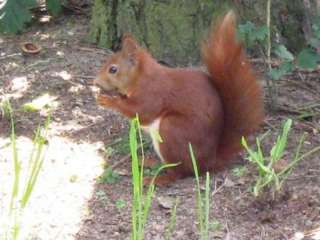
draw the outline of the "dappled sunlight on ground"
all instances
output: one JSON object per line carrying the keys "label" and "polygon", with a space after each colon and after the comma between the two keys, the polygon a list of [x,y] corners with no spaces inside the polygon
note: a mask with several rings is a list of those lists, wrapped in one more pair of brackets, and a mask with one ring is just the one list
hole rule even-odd
{"label": "dappled sunlight on ground", "polygon": [[[73,239],[75,233],[79,231],[81,219],[88,213],[87,202],[92,197],[94,183],[96,179],[102,172],[103,160],[97,150],[102,146],[98,143],[94,144],[89,144],[85,142],[76,143],[69,139],[61,137],[54,136],[48,138],[48,144],[45,153],[45,160],[29,204],[24,212],[22,224],[22,239],[26,239],[27,236],[39,239]],[[3,138],[0,141],[1,152],[0,159],[0,213],[7,212],[13,179],[12,149],[9,139]],[[22,166],[21,173],[26,173],[30,156],[32,149],[32,141],[24,136],[17,139],[17,144],[19,156]],[[1,214],[0,221],[0,237],[4,224],[8,221],[7,214]],[[21,188],[23,188],[25,181],[25,174],[22,175]]]}

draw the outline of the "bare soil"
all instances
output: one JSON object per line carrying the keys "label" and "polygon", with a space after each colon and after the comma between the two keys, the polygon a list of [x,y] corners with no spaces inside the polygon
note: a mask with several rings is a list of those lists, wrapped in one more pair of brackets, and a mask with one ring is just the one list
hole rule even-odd
{"label": "bare soil", "polygon": [[[106,147],[128,134],[128,121],[117,113],[98,106],[92,93],[92,80],[109,52],[90,45],[86,40],[90,20],[83,16],[65,16],[48,23],[36,23],[25,33],[15,36],[0,36],[0,90],[2,101],[5,97],[11,100],[14,111],[19,153],[23,168],[26,168],[28,159],[32,146],[31,140],[38,125],[44,122],[48,114],[47,110],[33,112],[25,111],[21,106],[46,93],[54,99],[45,162],[23,220],[23,234],[34,239],[75,239],[79,240],[118,239],[130,239],[131,227],[131,200],[132,188],[130,170],[130,158],[126,158],[127,153],[122,151],[108,156],[105,152]],[[281,195],[272,200],[271,194],[267,193],[259,198],[254,198],[250,190],[257,174],[256,169],[239,155],[242,165],[248,170],[242,175],[237,177],[233,169],[240,166],[235,166],[215,175],[212,181],[211,211],[210,218],[212,222],[211,239],[234,239],[243,240],[264,239],[271,240],[292,238],[296,232],[312,230],[320,226],[320,153],[316,153],[302,161],[296,168],[285,184]],[[303,147],[304,152],[320,145],[320,70],[312,72],[298,71],[277,82],[280,110],[273,112],[267,110],[267,116],[261,133],[271,130],[270,135],[264,141],[265,149],[270,149],[283,121],[289,117],[295,120],[284,162],[292,159],[300,137],[303,132],[308,132],[308,137]],[[145,240],[164,239],[173,203],[178,199],[176,222],[171,239],[198,239],[195,182],[192,177],[178,181],[170,186],[157,189],[146,230]],[[12,156],[10,142],[10,120],[1,114],[0,122],[0,226],[5,225],[6,214],[12,181]],[[99,181],[104,165],[113,165],[124,158],[128,159],[116,167],[115,170],[121,178],[112,184]],[[42,47],[41,53],[34,55],[23,54],[19,44],[28,41],[34,42]],[[256,68],[263,77],[264,67],[258,61]],[[303,117],[300,113],[313,113]]]}

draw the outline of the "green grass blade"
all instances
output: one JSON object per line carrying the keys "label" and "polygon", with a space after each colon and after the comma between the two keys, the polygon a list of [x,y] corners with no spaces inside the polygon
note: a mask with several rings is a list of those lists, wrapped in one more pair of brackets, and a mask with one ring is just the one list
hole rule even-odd
{"label": "green grass blade", "polygon": [[294,160],[283,170],[278,174],[282,177],[282,181],[283,181],[288,177],[295,166],[297,164],[302,160],[307,157],[319,151],[320,151],[320,146],[316,147],[304,154],[300,156],[299,157],[301,149],[306,137],[306,133],[305,135],[304,133],[300,139],[299,145],[296,152]]}
{"label": "green grass blade", "polygon": [[[39,156],[39,160],[36,161],[36,163],[32,169],[32,174],[27,184],[23,195],[22,196],[21,202],[21,206],[22,210],[26,206],[33,191],[41,169],[44,161],[44,157],[43,156],[40,161],[40,157],[40,153]],[[39,150],[42,151],[42,150],[43,149]],[[37,156],[38,158],[38,155]]]}
{"label": "green grass blade", "polygon": [[11,215],[14,210],[16,200],[18,196],[19,189],[21,165],[19,161],[18,154],[18,152],[16,144],[15,125],[13,117],[13,111],[11,106],[9,102],[8,103],[8,110],[10,118],[11,126],[11,140],[13,155],[13,156],[14,178],[13,183],[11,198],[9,208],[9,212]]}
{"label": "green grass blade", "polygon": [[40,171],[42,168],[44,160],[44,153],[43,155],[45,143],[44,139],[46,138],[49,126],[50,120],[50,115],[49,115],[46,121],[43,131],[43,136],[41,136],[41,127],[38,127],[34,140],[34,146],[31,154],[30,163],[30,172],[26,180],[26,184],[22,195],[21,202],[21,209],[25,208],[25,207],[28,202],[32,192],[33,192],[35,184],[36,184]]}
{"label": "green grass blade", "polygon": [[266,174],[267,172],[268,174],[269,168],[265,166],[265,162],[261,146],[260,141],[257,137],[257,154],[256,152],[257,157],[256,160],[258,164],[259,168],[259,174],[262,176]]}
{"label": "green grass blade", "polygon": [[144,155],[143,140],[142,135],[140,122],[138,114],[136,116],[136,128],[138,131],[138,136],[141,148],[141,159],[140,176],[140,185],[141,195],[143,195],[143,185],[144,169],[144,164],[145,158],[144,160],[145,153]]}
{"label": "green grass blade", "polygon": [[286,148],[288,137],[288,135],[291,129],[292,123],[292,119],[288,119],[284,124],[282,133],[280,137],[278,137],[275,147],[273,151],[271,151],[271,156],[272,156],[271,160],[274,162],[280,160],[283,155],[285,147]]}
{"label": "green grass blade", "polygon": [[191,143],[189,143],[189,150],[192,162],[196,180],[197,201],[197,210],[198,214],[199,228],[201,236],[202,236],[204,230],[203,226],[204,218],[203,214],[202,197],[200,187],[199,177],[197,165],[196,160]]}
{"label": "green grass blade", "polygon": [[169,223],[166,228],[165,236],[165,240],[170,240],[172,237],[173,229],[175,228],[176,222],[176,215],[177,207],[179,203],[179,198],[176,198],[176,201],[174,206],[170,214],[171,215]]}
{"label": "green grass blade", "polygon": [[315,153],[316,152],[320,151],[320,146],[317,147],[304,154],[300,157],[296,160],[299,161]]}
{"label": "green grass blade", "polygon": [[[144,239],[144,229],[149,215],[149,211],[151,207],[152,201],[154,196],[155,188],[154,182],[156,178],[163,169],[176,166],[178,164],[170,164],[164,165],[159,168],[156,173],[152,179],[147,191],[145,195],[143,188],[144,166],[144,152],[142,135],[141,128],[138,115],[131,122],[129,138],[130,147],[132,159],[132,167],[133,189],[133,195],[132,218],[132,239],[136,239],[139,240]],[[138,136],[141,149],[141,163],[139,169],[138,147],[138,143],[137,136]]]}
{"label": "green grass blade", "polygon": [[155,183],[156,178],[160,173],[162,171],[165,169],[174,167],[180,164],[165,164],[167,165],[163,165],[159,168],[158,168],[149,185],[148,190],[146,195],[146,199],[144,209],[144,214],[143,223],[146,223],[149,213],[149,211],[152,201],[154,195]]}
{"label": "green grass blade", "polygon": [[140,204],[141,204],[139,200],[141,199],[140,192],[140,181],[139,166],[137,150],[136,128],[136,119],[133,119],[130,124],[129,140],[130,144],[130,148],[132,160],[132,171],[133,189],[133,193],[132,214],[132,239],[134,240],[138,240],[139,225],[140,215],[139,217]]}
{"label": "green grass blade", "polygon": [[209,240],[209,219],[210,201],[210,176],[208,172],[206,174],[206,179],[205,196],[205,212],[204,231],[204,238],[205,240]]}
{"label": "green grass blade", "polygon": [[[258,148],[258,152],[259,150],[261,153],[254,152],[248,145],[244,137],[242,137],[242,141],[241,142],[243,146],[244,146],[250,157],[249,161],[252,162],[256,163],[258,166],[259,174],[262,175],[265,173],[263,172],[270,172],[270,171],[267,167],[263,165],[264,160],[261,160],[261,158],[264,158],[262,152],[262,151],[261,148]],[[259,142],[257,139],[257,143]]]}
{"label": "green grass blade", "polygon": [[300,138],[298,146],[296,150],[294,160],[280,172],[278,174],[282,179],[283,182],[287,177],[289,174],[290,176],[291,171],[294,167],[301,159],[299,157],[301,150],[303,144],[306,138],[306,133],[304,133]]}

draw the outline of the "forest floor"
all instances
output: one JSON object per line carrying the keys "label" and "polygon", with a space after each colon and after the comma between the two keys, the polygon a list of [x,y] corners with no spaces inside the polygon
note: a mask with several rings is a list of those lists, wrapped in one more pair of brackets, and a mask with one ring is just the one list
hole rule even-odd
{"label": "forest floor", "polygon": [[[131,201],[132,195],[131,172],[128,143],[128,121],[117,113],[98,106],[92,93],[92,80],[109,52],[93,46],[86,42],[89,24],[89,18],[81,16],[62,17],[50,23],[36,23],[25,33],[15,36],[0,36],[0,97],[10,99],[14,112],[19,158],[22,164],[22,173],[26,168],[32,146],[32,137],[39,124],[43,124],[48,115],[48,110],[44,108],[40,111],[28,111],[22,105],[48,93],[49,98],[48,103],[53,109],[48,137],[44,164],[22,221],[22,232],[24,239],[55,240],[78,239],[76,240],[129,239],[131,231]],[[258,173],[253,165],[244,160],[242,164],[216,174],[212,181],[212,190],[210,214],[211,228],[211,239],[265,240],[290,239],[297,232],[315,229],[320,226],[320,153],[316,153],[300,162],[284,185],[281,196],[272,201],[271,194],[256,199],[250,190]],[[261,133],[271,130],[263,144],[265,149],[270,149],[281,128],[281,124],[288,118],[294,118],[294,126],[290,134],[288,147],[284,156],[284,162],[292,159],[302,133],[307,131],[308,135],[302,151],[305,152],[320,145],[320,85],[319,72],[297,71],[277,82],[280,110],[273,112],[268,112]],[[170,186],[157,189],[147,225],[145,239],[149,240],[164,239],[173,205],[178,197],[175,227],[171,239],[198,240],[195,180],[191,177],[178,181]],[[12,151],[10,143],[10,121],[5,115],[0,115],[0,230],[5,225],[13,176]],[[31,41],[42,46],[42,51],[36,55],[26,55],[21,53],[20,44],[27,41]],[[105,166],[116,164],[113,175],[103,174]],[[256,64],[263,77],[263,64]]]}

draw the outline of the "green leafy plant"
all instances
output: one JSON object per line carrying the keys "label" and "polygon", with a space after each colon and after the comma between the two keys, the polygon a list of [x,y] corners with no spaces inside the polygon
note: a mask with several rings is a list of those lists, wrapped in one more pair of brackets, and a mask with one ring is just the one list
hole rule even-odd
{"label": "green leafy plant", "polygon": [[165,236],[165,240],[170,240],[174,229],[176,224],[176,215],[177,207],[179,203],[179,198],[176,198],[176,201],[174,206],[171,211],[170,216],[171,214],[170,220],[167,226],[166,227]]}
{"label": "green leafy plant", "polygon": [[29,9],[36,6],[37,4],[36,0],[3,0],[5,1],[0,4],[0,32],[16,33],[22,30],[23,29],[25,24],[31,21],[32,17],[32,14],[31,14]]}
{"label": "green leafy plant", "polygon": [[288,119],[284,124],[282,129],[282,133],[278,136],[276,141],[270,152],[269,156],[265,158],[261,145],[261,139],[259,138],[256,139],[257,150],[252,150],[248,145],[245,139],[246,138],[242,138],[242,144],[246,150],[249,155],[247,159],[257,167],[258,171],[258,175],[255,183],[253,189],[253,194],[257,197],[263,192],[267,189],[271,189],[274,197],[275,193],[279,193],[284,182],[288,177],[296,165],[303,159],[319,150],[320,150],[320,146],[306,153],[301,155],[300,152],[306,138],[306,134],[303,134],[301,137],[294,156],[291,162],[280,168],[280,170],[277,170],[276,167],[280,162],[283,158],[287,145],[289,132],[290,132],[292,124],[292,120]]}
{"label": "green leafy plant", "polygon": [[162,163],[159,163],[155,164],[155,165],[148,168],[145,168],[144,174],[146,175],[144,176],[155,176],[157,173],[159,169],[160,168],[161,168],[163,164]]}
{"label": "green leafy plant", "polygon": [[50,13],[55,16],[60,15],[58,14],[62,11],[61,0],[46,0],[46,7],[49,12]]}
{"label": "green leafy plant", "polygon": [[102,190],[97,190],[95,194],[98,199],[102,201],[107,202],[109,199],[106,193]]}
{"label": "green leafy plant", "polygon": [[[127,137],[123,136],[119,138],[112,144],[113,151],[113,155],[114,154],[126,155],[130,153],[130,146],[129,139]],[[109,146],[107,147],[112,147],[110,146]]]}
{"label": "green leafy plant", "polygon": [[124,208],[125,206],[126,208],[126,204],[127,205],[125,201],[121,199],[117,200],[115,204],[116,204],[117,209],[119,209],[119,210]]}
{"label": "green leafy plant", "polygon": [[[272,1],[268,0],[267,3],[266,15],[267,21],[265,26],[257,26],[253,23],[249,21],[238,26],[238,34],[240,39],[245,43],[248,48],[259,48],[267,66],[269,78],[266,78],[267,88],[270,101],[270,107],[275,108],[277,104],[277,97],[278,93],[274,80],[278,80],[287,74],[291,73],[293,71],[298,67],[303,69],[314,70],[320,62],[320,56],[319,52],[320,46],[320,17],[313,19],[312,29],[313,31],[313,37],[308,40],[308,45],[295,55],[288,50],[283,44],[272,46],[271,35],[271,13]],[[281,62],[279,66],[273,67],[271,61],[272,53],[279,58]]]}
{"label": "green leafy plant", "polygon": [[282,62],[279,66],[271,69],[269,73],[270,77],[275,80],[279,79],[285,75],[291,72],[297,67],[299,67],[303,69],[308,69],[312,70],[315,69],[320,61],[320,56],[314,49],[309,47],[305,48],[295,57],[294,56],[284,45],[279,45],[274,49],[275,54],[279,57]]}
{"label": "green leafy plant", "polygon": [[304,69],[315,70],[317,66],[320,61],[320,54],[316,50],[320,45],[320,17],[315,19],[313,25],[312,23],[312,28],[314,37],[310,38],[308,42],[308,46],[302,49],[296,56],[292,53],[283,45],[279,45],[274,48],[274,52],[276,55],[283,62],[279,66],[270,70],[270,75],[272,79],[277,80],[283,76],[293,71],[297,67]]}
{"label": "green leafy plant", "polygon": [[104,183],[113,184],[119,181],[120,180],[120,176],[110,168],[107,168],[104,172],[99,178],[99,182],[102,183]]}
{"label": "green leafy plant", "polygon": [[313,49],[309,47],[304,49],[298,54],[297,59],[297,64],[300,68],[307,69],[315,69],[320,61],[320,55]]}
{"label": "green leafy plant", "polygon": [[236,167],[232,169],[232,173],[234,176],[241,177],[245,175],[247,173],[248,169],[244,166],[238,166],[240,167]]}
{"label": "green leafy plant", "polygon": [[241,40],[245,43],[247,47],[251,48],[257,44],[265,42],[268,33],[268,29],[267,26],[261,26],[259,27],[250,21],[247,21],[247,22],[243,24],[239,24],[238,29],[238,35]]}
{"label": "green leafy plant", "polygon": [[12,114],[12,109],[9,101],[5,99],[6,100],[3,100],[0,104],[0,110],[1,114],[0,116],[2,116],[8,119],[10,119],[10,118]]}
{"label": "green leafy plant", "polygon": [[111,157],[115,152],[116,152],[114,148],[110,146],[106,146],[106,147],[102,149],[102,150],[107,158]]}
{"label": "green leafy plant", "polygon": [[23,212],[30,200],[31,195],[35,187],[41,169],[44,161],[44,148],[46,144],[46,137],[50,121],[50,117],[47,118],[44,128],[38,127],[34,138],[34,142],[33,149],[30,155],[28,171],[26,175],[26,179],[21,179],[21,171],[23,171],[19,157],[17,148],[16,143],[15,126],[13,116],[13,111],[9,102],[7,104],[11,125],[11,144],[12,148],[13,158],[12,158],[14,167],[13,170],[13,180],[11,197],[9,205],[9,216],[8,227],[6,231],[4,239],[18,239],[20,230],[21,219],[23,215]]}
{"label": "green leafy plant", "polygon": [[224,228],[223,225],[224,224],[219,223],[221,222],[216,219],[213,219],[210,224],[210,229],[213,231],[220,231]]}
{"label": "green leafy plant", "polygon": [[198,168],[196,162],[196,158],[191,144],[189,144],[189,150],[192,161],[196,181],[197,201],[196,205],[197,205],[198,218],[199,226],[200,240],[209,240],[209,234],[210,224],[209,219],[210,199],[210,177],[208,171],[206,174],[205,190],[204,195],[201,192],[199,177]]}
{"label": "green leafy plant", "polygon": [[[30,10],[38,5],[38,2],[35,0],[5,0],[0,3],[0,32],[7,33],[17,33],[22,31],[25,27],[27,23],[31,22],[33,16]],[[46,0],[47,9],[51,14],[56,15],[60,13],[62,9],[60,0]]]}

